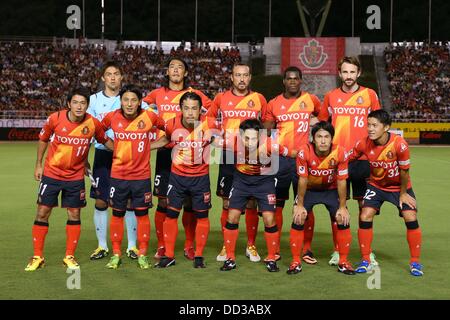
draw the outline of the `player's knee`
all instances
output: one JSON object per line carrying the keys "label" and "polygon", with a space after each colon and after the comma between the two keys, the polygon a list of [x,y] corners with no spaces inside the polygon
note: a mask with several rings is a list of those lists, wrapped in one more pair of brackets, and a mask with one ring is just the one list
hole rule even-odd
{"label": "player's knee", "polygon": [[222,206],[224,210],[228,210],[229,208],[229,201],[227,199],[223,199],[223,206]]}
{"label": "player's knee", "polygon": [[113,209],[112,211],[112,215],[119,218],[123,218],[125,215],[126,211],[124,210],[119,210]]}
{"label": "player's knee", "polygon": [[177,219],[179,216],[180,212],[171,208],[167,208],[166,215],[168,218]]}
{"label": "player's knee", "polygon": [[208,218],[209,212],[208,210],[204,211],[199,211],[193,210],[195,211],[192,211],[197,219]]}
{"label": "player's knee", "polygon": [[265,226],[271,226],[276,225],[274,217],[274,214],[269,214],[265,212],[262,213],[263,217],[263,221]]}
{"label": "player's knee", "polygon": [[108,203],[100,199],[96,199],[95,203],[95,207],[97,210],[102,211],[106,210],[108,207]]}
{"label": "player's knee", "polygon": [[134,209],[134,212],[137,217],[148,215],[148,208],[144,209]]}
{"label": "player's knee", "polygon": [[67,209],[68,215],[70,220],[80,220],[80,211],[82,211],[78,208],[69,208]]}
{"label": "player's knee", "polygon": [[51,208],[49,207],[43,206],[39,206],[36,215],[36,219],[37,221],[48,222],[48,218],[49,218],[51,212]]}

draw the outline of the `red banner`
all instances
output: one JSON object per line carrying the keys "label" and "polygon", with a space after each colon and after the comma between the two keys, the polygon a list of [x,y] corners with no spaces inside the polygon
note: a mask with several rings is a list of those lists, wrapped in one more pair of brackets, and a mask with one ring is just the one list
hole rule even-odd
{"label": "red banner", "polygon": [[282,38],[281,47],[282,45],[282,56],[281,67],[283,72],[288,66],[295,66],[301,69],[303,74],[318,74],[337,75],[337,64],[344,55],[345,53],[345,38],[340,37],[338,38]]}
{"label": "red banner", "polygon": [[39,138],[39,134],[41,130],[40,128],[0,128],[0,140],[19,141],[25,141],[38,140]]}

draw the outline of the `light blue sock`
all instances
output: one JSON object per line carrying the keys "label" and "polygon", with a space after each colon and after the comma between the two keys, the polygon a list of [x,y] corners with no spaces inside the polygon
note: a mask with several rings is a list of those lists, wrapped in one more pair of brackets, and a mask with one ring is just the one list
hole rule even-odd
{"label": "light blue sock", "polygon": [[99,246],[105,249],[108,249],[107,241],[108,219],[108,210],[99,210],[95,207],[94,214],[94,223]]}
{"label": "light blue sock", "polygon": [[137,220],[134,211],[128,211],[127,209],[125,216],[126,228],[127,228],[128,248],[126,249],[132,249],[130,248],[136,247],[137,233]]}

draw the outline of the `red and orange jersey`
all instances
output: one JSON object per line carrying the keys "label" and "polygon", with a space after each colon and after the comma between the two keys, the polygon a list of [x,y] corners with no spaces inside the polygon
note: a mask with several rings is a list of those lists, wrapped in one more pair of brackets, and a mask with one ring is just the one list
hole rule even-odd
{"label": "red and orange jersey", "polygon": [[309,133],[309,126],[311,115],[318,116],[320,109],[320,101],[315,95],[304,92],[303,91],[299,98],[286,99],[282,93],[270,101],[267,106],[267,110],[263,117],[262,121],[270,121],[275,123],[278,130],[278,143],[286,147],[290,150],[297,150],[299,146],[308,143]]}
{"label": "red and orange jersey", "polygon": [[40,141],[46,142],[50,142],[45,162],[43,174],[48,177],[60,180],[67,181],[82,180],[84,177],[84,162],[88,155],[93,136],[100,143],[105,143],[108,139],[99,121],[87,113],[82,122],[73,122],[68,119],[68,110],[63,111],[57,112],[50,115],[42,129],[39,135]]}
{"label": "red and orange jersey", "polygon": [[265,112],[267,107],[267,101],[262,94],[255,92],[250,92],[245,96],[238,96],[233,93],[231,89],[227,91],[218,94],[215,98],[211,106],[206,115],[207,119],[211,126],[216,123],[216,119],[221,118],[221,127],[224,132],[225,145],[234,145],[235,139],[239,132],[239,126],[244,120],[251,119],[260,119]]}
{"label": "red and orange jersey", "polygon": [[341,88],[337,88],[326,94],[324,101],[319,114],[319,120],[327,121],[331,117],[335,132],[333,143],[340,145],[348,152],[353,148],[358,140],[363,139],[368,136],[367,129],[367,117],[370,112],[381,108],[377,95],[372,89],[367,88],[360,86],[356,92],[349,93],[344,92]]}
{"label": "red and orange jersey", "polygon": [[244,174],[253,176],[268,175],[272,175],[275,173],[272,165],[273,156],[277,156],[281,154],[285,156],[287,155],[287,150],[284,146],[280,146],[264,134],[259,136],[260,142],[258,148],[251,152],[248,148],[245,147],[241,139],[237,139],[234,149],[236,156],[236,170]]}
{"label": "red and orange jersey", "polygon": [[324,157],[320,157],[316,154],[314,144],[309,143],[300,147],[296,162],[297,162],[297,174],[301,177],[308,178],[307,190],[328,190],[337,188],[337,180],[346,180],[348,177],[348,163],[345,152],[343,147],[337,145],[333,145],[330,153]]}
{"label": "red and orange jersey", "polygon": [[172,149],[172,163],[171,172],[172,172],[178,175],[191,177],[202,176],[209,173],[210,147],[210,136],[206,134],[209,129],[206,121],[201,122],[198,126],[192,129],[184,127],[182,123],[182,117],[176,117],[167,121],[165,131],[167,138],[171,141]]}
{"label": "red and orange jersey", "polygon": [[[187,92],[193,92],[197,94],[201,97],[202,101],[202,107],[206,109],[210,108],[212,102],[204,93],[199,90],[194,89],[190,87],[180,91],[170,89],[166,87],[162,87],[157,89],[152,90],[143,100],[145,102],[149,105],[156,105],[158,115],[165,121],[177,117],[181,115],[181,110],[179,105],[179,101],[182,95]],[[156,139],[158,139],[165,134],[163,131],[158,130],[156,133]]]}
{"label": "red and orange jersey", "polygon": [[[351,154],[349,159],[356,159],[362,155],[366,156],[370,164],[370,172],[369,184],[370,184],[382,190],[393,192],[399,192],[401,187],[400,174],[400,169],[407,170],[410,166],[410,157],[408,143],[400,136],[391,133],[388,142],[384,145],[376,145],[373,141],[368,138],[358,141]],[[409,179],[407,189],[411,188],[411,182]]]}
{"label": "red and orange jersey", "polygon": [[113,159],[111,173],[112,178],[127,180],[142,180],[150,178],[150,147],[151,143],[150,139],[152,128],[164,129],[165,122],[152,111],[148,110],[141,110],[141,113],[134,119],[130,120],[124,117],[121,109],[108,113],[102,121],[105,130],[110,129],[114,130],[114,146]]}

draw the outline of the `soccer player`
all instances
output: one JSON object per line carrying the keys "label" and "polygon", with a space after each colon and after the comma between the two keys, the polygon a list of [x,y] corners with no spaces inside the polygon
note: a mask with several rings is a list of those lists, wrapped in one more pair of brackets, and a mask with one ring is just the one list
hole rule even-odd
{"label": "soccer player", "polygon": [[167,200],[167,211],[163,226],[165,254],[155,266],[161,268],[175,265],[174,251],[178,230],[178,217],[182,207],[184,199],[189,196],[192,200],[192,211],[197,219],[195,231],[195,247],[194,268],[205,268],[203,253],[209,234],[210,226],[208,215],[211,204],[211,198],[209,172],[209,160],[210,148],[206,133],[208,129],[206,121],[200,123],[200,117],[202,100],[200,96],[194,92],[185,92],[180,99],[180,106],[183,116],[173,118],[167,121],[165,131],[165,138],[173,143],[171,172],[168,185]]}
{"label": "soccer player", "polygon": [[[323,104],[318,118],[325,121],[331,118],[331,122],[335,130],[335,135],[332,143],[343,146],[346,153],[350,151],[358,140],[367,137],[367,117],[370,112],[381,108],[379,102],[377,95],[374,90],[359,85],[357,81],[361,74],[361,66],[357,57],[343,57],[338,64],[339,76],[342,82],[341,86],[329,92],[325,95]],[[366,187],[366,182],[369,176],[369,166],[366,156],[359,158],[349,162],[349,178],[347,181],[347,194],[350,198],[350,187],[351,185],[353,199],[358,200],[359,210],[361,214],[362,200]],[[305,246],[304,250],[310,250],[314,226],[314,219],[313,216],[305,223],[305,229],[311,229],[311,232],[305,232]],[[339,260],[336,236],[337,234],[337,226],[335,221],[331,221],[335,249],[329,262],[330,265],[337,265]],[[371,261],[376,264],[375,256],[372,254]]]}
{"label": "soccer player", "polygon": [[393,204],[398,208],[400,216],[404,219],[407,230],[407,240],[410,252],[410,273],[414,276],[422,276],[423,274],[420,256],[422,235],[417,218],[417,206],[409,175],[410,163],[410,157],[408,144],[402,137],[389,132],[391,120],[389,113],[383,110],[377,110],[368,114],[368,137],[358,141],[349,158],[356,159],[362,155],[366,156],[370,164],[370,177],[364,199],[362,212],[360,216],[358,235],[362,261],[356,269],[356,273],[365,273],[371,270],[373,266],[370,262],[371,247],[373,236],[373,219],[385,201]]}
{"label": "soccer player", "polygon": [[346,155],[342,146],[332,144],[334,129],[330,122],[322,121],[311,127],[312,142],[300,147],[297,159],[297,172],[299,176],[298,192],[293,212],[293,221],[290,234],[290,245],[293,259],[287,272],[289,274],[295,274],[302,271],[300,256],[304,235],[304,221],[315,205],[321,204],[325,205],[332,219],[336,221],[338,226],[337,237],[339,254],[338,271],[348,275],[355,275],[353,268],[347,259],[352,238],[349,224],[350,216],[346,207],[347,193],[346,179],[348,178],[348,164]]}
{"label": "soccer player", "polygon": [[[233,66],[231,76],[232,88],[226,92],[220,93],[216,96],[210,109],[206,115],[210,123],[220,119],[225,140],[224,149],[222,155],[222,161],[219,166],[219,173],[217,185],[217,196],[221,197],[223,201],[223,208],[221,218],[222,231],[224,229],[228,215],[229,201],[229,195],[233,181],[233,176],[235,171],[234,158],[234,151],[226,147],[228,145],[233,147],[238,134],[239,126],[244,120],[251,119],[260,119],[265,112],[267,105],[266,99],[259,93],[250,90],[251,72],[249,65],[238,63]],[[250,200],[245,211],[246,219],[247,240],[246,255],[252,262],[256,262],[260,261],[260,257],[257,251],[255,244],[259,219],[258,214],[254,200]],[[225,244],[216,259],[218,261],[226,261],[226,255]]]}
{"label": "soccer player", "polygon": [[[291,151],[287,157],[281,156],[279,160],[279,170],[276,177],[277,182],[276,186],[277,204],[275,217],[279,233],[278,243],[280,244],[283,220],[283,209],[285,205],[285,201],[289,199],[289,190],[292,182],[294,197],[297,193],[298,178],[296,172],[296,166],[295,159],[297,155],[298,148],[303,145],[308,143],[310,131],[310,124],[317,122],[317,116],[320,110],[320,100],[314,95],[301,90],[302,74],[301,70],[296,67],[292,66],[284,70],[283,84],[285,89],[283,93],[269,101],[263,120],[266,128],[277,128],[277,134],[278,144],[285,146]],[[309,263],[317,262],[311,252],[307,252],[303,257],[305,260],[309,259]],[[276,259],[280,258],[278,250]]]}
{"label": "soccer player", "polygon": [[236,153],[237,160],[233,180],[233,184],[229,194],[229,207],[227,221],[223,232],[226,251],[226,260],[220,270],[223,271],[228,271],[236,268],[235,248],[239,231],[239,220],[243,209],[244,209],[249,198],[256,199],[258,206],[261,211],[265,227],[265,238],[268,250],[268,254],[264,261],[269,272],[275,272],[279,271],[276,261],[276,253],[279,247],[278,240],[278,231],[274,216],[276,204],[274,166],[272,166],[272,155],[278,156],[278,151],[286,155],[289,151],[284,147],[279,148],[276,144],[272,145],[271,141],[266,132],[262,132],[263,126],[261,122],[257,119],[248,119],[239,124],[240,136],[234,149]]}
{"label": "soccer player", "polygon": [[[108,203],[111,167],[112,163],[112,152],[99,143],[95,143],[95,151],[93,167],[93,176],[95,183],[95,187],[91,185],[91,191],[90,196],[95,199],[94,222],[98,242],[98,246],[90,256],[91,260],[101,259],[107,256],[109,252],[107,241],[108,210]],[[101,79],[104,83],[104,90],[91,95],[89,107],[87,112],[96,118],[101,121],[107,113],[115,110],[120,109],[120,99],[119,94],[123,77],[120,65],[113,61],[109,61],[104,64],[101,74]],[[136,218],[133,211],[127,210],[125,217],[127,229],[128,246],[126,252],[128,257],[134,259],[138,259],[138,251],[136,247]],[[114,139],[112,130],[108,130],[107,133],[110,138]]]}
{"label": "soccer player", "polygon": [[109,199],[112,215],[110,223],[110,234],[113,250],[113,255],[106,267],[113,269],[117,269],[121,262],[121,245],[123,234],[123,223],[128,201],[136,216],[137,222],[137,238],[139,249],[138,266],[143,269],[149,269],[147,251],[150,234],[150,221],[148,215],[148,209],[152,207],[150,159],[150,153],[151,147],[156,148],[157,143],[151,144],[150,135],[154,127],[164,130],[164,121],[151,110],[143,110],[141,106],[142,94],[139,88],[133,85],[125,85],[119,93],[121,105],[121,109],[108,113],[102,121],[105,130],[112,129],[114,133],[114,148],[111,172]]}
{"label": "soccer player", "polygon": [[[188,64],[182,59],[178,57],[171,57],[168,62],[166,74],[167,76],[167,83],[162,87],[151,91],[143,100],[148,104],[155,107],[160,117],[165,121],[181,116],[179,101],[181,96],[186,92],[194,92],[200,96],[202,100],[202,107],[207,110],[210,106],[211,100],[200,91],[192,88],[187,85],[188,70]],[[171,150],[168,146],[164,148],[158,149],[157,153],[153,193],[158,199],[157,209],[155,215],[155,225],[158,244],[158,248],[154,257],[158,259],[165,255],[163,231],[163,225],[167,210],[167,195],[171,164]],[[195,252],[193,244],[195,236],[196,220],[194,215],[190,206],[190,198],[186,198],[182,220],[185,231],[186,240],[184,246],[184,254],[187,259],[194,260]],[[160,131],[156,133],[158,140],[165,133]]]}
{"label": "soccer player", "polygon": [[[98,142],[106,144],[110,148],[114,147],[112,143],[107,137],[99,121],[86,113],[89,102],[89,90],[82,88],[76,88],[68,95],[67,102],[68,110],[62,110],[51,114],[40,132],[37,153],[37,158],[34,175],[36,180],[40,181],[38,193],[37,212],[32,231],[34,254],[25,269],[27,271],[33,271],[44,266],[45,261],[43,254],[45,238],[48,232],[49,225],[48,221],[53,207],[58,206],[58,197],[61,192],[61,206],[67,209],[68,218],[66,228],[66,251],[63,263],[70,269],[79,269],[79,265],[74,257],[75,252],[79,239],[81,230],[80,211],[86,205],[84,175],[85,161],[88,155],[91,140],[94,136]],[[45,152],[50,144],[43,169],[42,162]]]}

